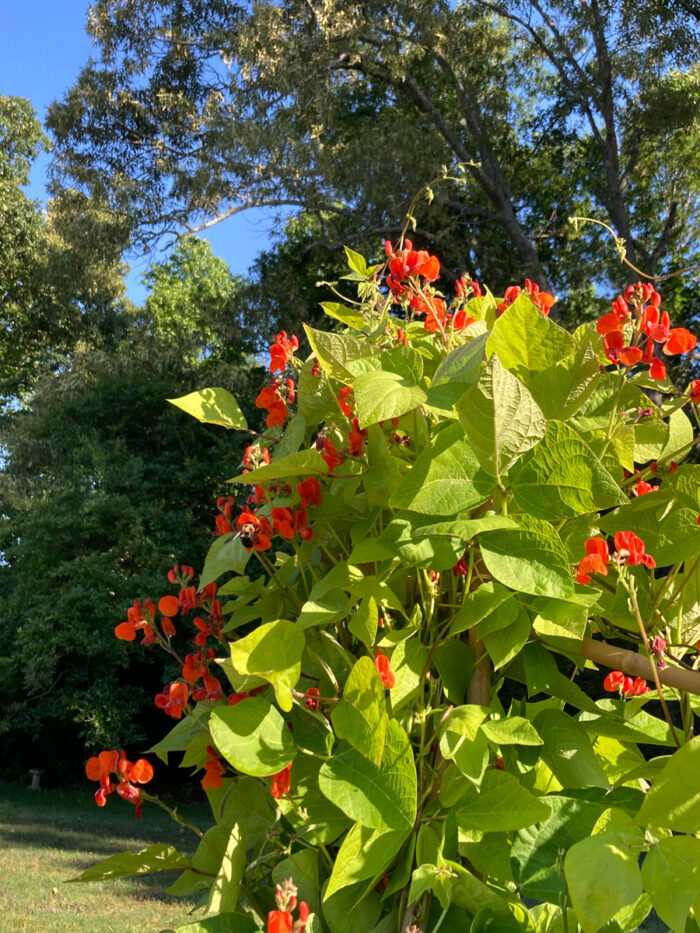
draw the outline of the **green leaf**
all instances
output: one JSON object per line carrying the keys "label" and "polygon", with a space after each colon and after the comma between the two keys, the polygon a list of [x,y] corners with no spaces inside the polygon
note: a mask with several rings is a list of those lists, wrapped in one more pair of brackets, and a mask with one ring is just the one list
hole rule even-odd
{"label": "green leaf", "polygon": [[583,727],[570,716],[561,710],[547,709],[539,713],[532,724],[545,742],[540,755],[564,788],[576,788],[595,787],[609,788],[609,781],[597,759],[587,732]]}
{"label": "green leaf", "polygon": [[234,667],[240,674],[260,677],[272,684],[280,708],[288,713],[292,708],[292,690],[299,680],[301,669],[301,661],[305,646],[305,636],[301,626],[286,620],[277,620],[260,626],[243,638],[231,644],[231,659]]}
{"label": "green leaf", "polygon": [[481,728],[488,740],[499,746],[512,744],[517,745],[533,746],[542,745],[543,741],[536,729],[527,719],[517,716],[492,720],[483,723]]}
{"label": "green leaf", "polygon": [[359,603],[356,609],[350,616],[348,622],[348,628],[351,633],[368,648],[372,648],[376,636],[378,625],[378,609],[376,601],[372,596],[367,596]]}
{"label": "green leaf", "polygon": [[371,930],[377,922],[380,916],[382,908],[381,899],[378,893],[374,891],[366,892],[366,884],[360,883],[340,890],[323,902],[323,916],[330,933],[356,933],[360,930]]}
{"label": "green leaf", "polygon": [[593,391],[599,378],[599,365],[595,354],[587,345],[577,346],[575,339],[565,330],[540,312],[524,292],[496,321],[487,343],[487,354],[496,353],[502,365],[517,377],[527,387],[547,419],[567,420],[580,406]]}
{"label": "green leaf", "polygon": [[204,919],[178,927],[177,933],[258,933],[258,928],[250,915],[237,913],[223,913],[217,916]]}
{"label": "green leaf", "polygon": [[554,795],[550,795],[545,798],[551,811],[550,816],[536,826],[524,827],[518,831],[511,849],[511,865],[520,890],[524,896],[559,904],[566,889],[558,862],[562,854],[576,842],[589,836],[599,817],[605,808],[605,804],[590,800]]}
{"label": "green leaf", "polygon": [[501,625],[496,613],[479,623],[477,629],[479,634],[493,663],[495,669],[500,668],[518,654],[529,638],[532,626],[529,614],[520,606],[514,619],[505,626]]}
{"label": "green leaf", "polygon": [[238,824],[234,824],[230,834],[220,867],[211,887],[207,908],[207,913],[215,913],[219,914],[236,909],[240,896],[240,883],[243,879],[247,862],[246,847]]}
{"label": "green leaf", "polygon": [[364,320],[361,314],[354,309],[340,303],[327,301],[320,304],[325,314],[330,317],[339,321],[356,330],[361,331],[364,329]]}
{"label": "green leaf", "polygon": [[322,765],[319,774],[319,786],[322,793],[353,820],[375,829],[409,830],[415,820],[417,785],[416,770],[408,737],[396,720],[391,719],[388,724],[385,749],[380,767],[375,766],[351,746],[342,744],[330,760]]}
{"label": "green leaf", "polygon": [[490,770],[485,773],[479,791],[475,789],[460,801],[456,814],[459,827],[463,830],[477,830],[492,832],[516,830],[547,819],[551,813],[545,799],[536,797],[521,784],[516,777],[504,771]]}
{"label": "green leaf", "polygon": [[405,376],[389,371],[374,371],[363,373],[354,380],[354,395],[358,419],[361,427],[365,428],[378,422],[401,416],[426,402],[426,393]]}
{"label": "green leaf", "polygon": [[354,376],[345,365],[351,361],[364,359],[380,351],[365,338],[359,338],[345,334],[331,333],[315,330],[304,324],[305,332],[311,348],[321,367],[327,375],[345,384],[353,384]]}
{"label": "green leaf", "polygon": [[367,275],[367,263],[364,257],[359,253],[353,250],[345,244],[344,248],[348,263],[349,268],[364,279]]}
{"label": "green leaf", "polygon": [[190,859],[180,853],[171,846],[162,843],[158,843],[142,850],[137,853],[129,852],[122,852],[109,857],[83,871],[77,878],[68,879],[72,882],[104,881],[127,876],[149,874],[154,872],[184,869],[188,868],[191,863]]}
{"label": "green leaf", "polygon": [[523,510],[536,517],[551,520],[571,517],[624,504],[628,501],[613,478],[599,461],[591,449],[584,443],[573,429],[560,422],[551,421],[543,440],[510,471],[509,478],[516,501]]}
{"label": "green leaf", "polygon": [[403,844],[407,837],[407,831],[383,830],[371,829],[357,822],[348,832],[335,858],[332,874],[324,895],[324,901],[341,889],[357,882],[380,876],[391,863]]}
{"label": "green leaf", "polygon": [[478,383],[466,392],[456,405],[456,410],[474,451],[482,467],[499,478],[516,462],[520,455],[529,450],[545,435],[546,422],[541,410],[523,384],[499,363],[498,358],[494,354],[485,368]]}
{"label": "green leaf", "polygon": [[214,424],[231,429],[248,430],[247,422],[235,398],[226,389],[218,387],[200,390],[181,397],[167,400],[173,405],[191,415],[201,422]]}
{"label": "green leaf", "polygon": [[487,338],[487,334],[482,334],[451,351],[440,363],[431,381],[431,389],[446,383],[461,385],[468,387],[474,384],[479,378]]}
{"label": "green leaf", "polygon": [[272,871],[272,881],[276,884],[281,884],[288,879],[292,878],[298,890],[298,901],[306,901],[313,913],[318,913],[321,905],[320,899],[319,866],[319,852],[305,847],[295,852],[290,856],[277,862]]}
{"label": "green leaf", "polygon": [[444,758],[454,760],[459,771],[472,782],[480,783],[488,763],[489,752],[486,739],[479,727],[489,712],[488,708],[470,704],[454,708],[447,718],[440,741],[440,751]]}
{"label": "green leaf", "polygon": [[471,650],[468,645],[457,639],[451,639],[437,646],[433,653],[433,659],[439,675],[445,695],[449,703],[459,705],[465,702],[466,692],[472,677],[474,665],[474,658]]}
{"label": "green leaf", "polygon": [[233,572],[242,574],[247,564],[250,553],[243,545],[238,537],[232,534],[217,537],[208,551],[199,583],[200,590],[217,579],[225,572]]}
{"label": "green leaf", "polygon": [[209,725],[214,743],[223,756],[239,771],[254,776],[271,776],[282,770],[294,759],[296,751],[291,735],[282,716],[270,702],[262,697],[250,697],[233,706],[215,709],[210,718]]}
{"label": "green leaf", "polygon": [[391,664],[396,680],[395,685],[391,692],[391,707],[394,714],[417,696],[424,678],[429,656],[428,648],[422,644],[418,638],[411,637],[397,645],[392,654]]}
{"label": "green leaf", "polygon": [[368,467],[363,476],[363,483],[367,497],[368,505],[384,508],[389,499],[401,482],[401,474],[398,468],[396,459],[392,455],[389,450],[386,436],[378,425],[371,425],[368,429],[368,442],[366,451],[368,463]]}
{"label": "green leaf", "polygon": [[468,442],[461,424],[454,423],[441,430],[429,448],[421,453],[401,484],[392,497],[390,503],[393,507],[434,515],[453,515],[470,509],[487,500],[496,487],[495,478],[483,469]]}
{"label": "green leaf", "polygon": [[236,476],[227,482],[238,483],[249,485],[265,484],[277,479],[315,475],[327,475],[327,466],[317,450],[313,449],[298,452],[281,458],[255,470]]}
{"label": "green leaf", "polygon": [[495,581],[489,581],[482,584],[465,598],[462,605],[455,618],[450,629],[450,635],[456,635],[470,628],[495,613],[499,612],[499,622],[497,627],[503,627],[511,623],[518,616],[518,606],[513,598],[513,592]]}
{"label": "green leaf", "polygon": [[374,764],[379,765],[384,747],[387,723],[385,692],[375,664],[369,657],[362,657],[356,662],[347,679],[343,691],[343,697],[333,710],[331,718],[337,737],[345,740]]}
{"label": "green leaf", "polygon": [[649,851],[642,865],[641,873],[644,886],[651,898],[654,907],[660,918],[673,930],[683,933],[690,910],[700,893],[700,840],[690,836],[674,836],[663,840]]}
{"label": "green leaf", "polygon": [[621,833],[611,832],[593,835],[574,844],[567,852],[563,863],[568,889],[577,918],[585,933],[595,933],[616,914],[619,909],[636,901],[642,893],[641,875],[637,862],[638,853],[627,846]]}
{"label": "green leaf", "polygon": [[700,736],[696,736],[674,753],[649,791],[635,820],[636,823],[663,827],[685,833],[700,833]]}
{"label": "green leaf", "polygon": [[494,578],[515,591],[564,599],[574,595],[572,573],[566,553],[557,532],[547,522],[525,516],[516,516],[520,529],[505,529],[489,532],[480,536],[481,552],[485,565]]}
{"label": "green leaf", "polygon": [[447,570],[453,567],[464,551],[460,541],[442,536],[430,537],[421,535],[419,522],[424,519],[411,512],[398,512],[385,527],[376,542],[382,548],[391,556],[398,556],[406,566],[428,567],[433,570]]}

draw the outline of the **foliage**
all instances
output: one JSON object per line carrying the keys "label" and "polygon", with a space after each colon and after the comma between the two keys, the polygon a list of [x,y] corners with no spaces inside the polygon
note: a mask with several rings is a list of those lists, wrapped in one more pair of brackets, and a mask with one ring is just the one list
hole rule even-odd
{"label": "foliage", "polygon": [[[121,621],[125,599],[150,591],[177,554],[194,563],[201,561],[210,540],[213,509],[224,480],[223,455],[230,447],[214,429],[202,429],[164,400],[221,378],[248,397],[260,378],[233,343],[225,353],[197,359],[191,348],[197,335],[193,313],[183,333],[149,334],[148,313],[114,309],[102,322],[101,344],[76,351],[64,369],[39,381],[27,409],[16,409],[5,417],[0,436],[4,454],[0,485],[2,523],[0,530],[2,611],[0,677],[4,699],[0,728],[7,753],[3,764],[13,775],[31,766],[51,767],[53,781],[71,779],[85,745],[111,744],[119,739],[142,743],[154,733],[154,718],[144,685],[162,677],[163,663],[154,657],[134,661],[111,635],[111,627]],[[167,290],[156,269],[151,297],[157,302]],[[212,300],[210,313],[224,313]]]}
{"label": "foliage", "polygon": [[74,237],[70,245],[63,237],[69,232],[66,224],[62,236],[57,231],[57,219],[62,213],[55,202],[46,214],[37,202],[30,200],[22,189],[28,184],[31,165],[38,154],[48,143],[28,102],[22,98],[0,96],[0,330],[0,403],[3,407],[26,395],[41,373],[53,371],[63,363],[66,355],[93,327],[96,319],[106,314],[115,298],[122,290],[119,254],[106,257],[95,240],[93,230],[85,231],[86,215],[77,223],[83,227],[83,240]]}
{"label": "foliage", "polygon": [[[663,361],[694,349],[696,337],[671,323],[651,285],[630,286],[602,319],[571,334],[547,317],[553,299],[528,280],[499,299],[463,278],[452,298],[436,290],[439,261],[404,241],[379,268],[348,248],[348,275],[359,297],[325,306],[343,333],[305,328],[312,354],[302,363],[297,340],[281,332],[270,349],[272,381],[255,400],[268,413],[266,434],[245,450],[244,469],[231,482],[252,492],[236,518],[233,498],[221,498],[218,532],[196,589],[188,569],[174,567],[168,577],[180,594],[159,599],[159,613],[132,613],[116,635],[172,650],[172,634],[194,617],[197,649],[155,702],[178,723],[151,752],[198,772],[216,818],[172,892],[201,891],[208,931],[260,929],[333,933],[406,931],[636,929],[653,905],[672,930],[696,929],[699,902],[700,740],[692,734],[700,682],[698,671],[700,504],[698,466],[683,462],[697,443],[694,432],[700,380],[679,388],[667,379]],[[102,806],[113,791],[138,806],[158,800],[143,788],[145,766],[107,751],[86,766]],[[226,395],[206,389],[200,398],[175,400],[203,421],[246,428]],[[595,662],[609,668],[601,700],[581,690],[575,673]],[[124,854],[120,862],[88,870],[85,881],[134,867],[135,856]],[[139,871],[162,852],[138,855]]]}
{"label": "foliage", "polygon": [[430,216],[418,212],[416,238],[438,252],[454,277],[466,268],[499,290],[521,273],[572,298],[570,320],[579,319],[592,286],[587,270],[596,268],[595,282],[619,278],[615,261],[599,228],[587,226],[577,234],[566,220],[573,214],[608,219],[634,262],[649,273],[698,262],[698,75],[693,56],[699,25],[676,3],[572,3],[565,0],[472,0],[455,4],[404,2],[399,7],[377,0],[348,8],[334,1],[237,4],[224,0],[127,4],[99,0],[91,10],[89,28],[101,55],[87,64],[74,87],[52,108],[48,124],[57,141],[54,164],[55,191],[72,187],[123,220],[139,245],[205,226],[249,207],[304,211],[322,250],[352,239],[354,248],[370,250],[378,235],[397,236],[405,213],[404,190],[424,184],[457,161],[465,167],[458,183],[436,193]]}

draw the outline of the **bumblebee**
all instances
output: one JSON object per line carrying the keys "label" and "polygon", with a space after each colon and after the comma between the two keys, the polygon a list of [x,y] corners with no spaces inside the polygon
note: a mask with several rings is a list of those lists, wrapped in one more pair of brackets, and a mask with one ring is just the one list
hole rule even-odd
{"label": "bumblebee", "polygon": [[247,548],[253,548],[258,539],[258,530],[255,524],[249,522],[242,525],[239,531],[239,537],[243,545]]}

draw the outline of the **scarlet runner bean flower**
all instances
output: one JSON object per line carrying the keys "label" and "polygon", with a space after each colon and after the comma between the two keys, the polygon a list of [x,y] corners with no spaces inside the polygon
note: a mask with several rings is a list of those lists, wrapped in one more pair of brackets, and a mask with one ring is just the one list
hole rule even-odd
{"label": "scarlet runner bean flower", "polygon": [[387,278],[387,283],[391,289],[392,284],[399,284],[412,276],[421,276],[429,282],[435,281],[440,276],[440,264],[437,257],[431,256],[425,251],[414,251],[412,241],[406,238],[404,249],[395,252],[391,241],[386,240],[384,245],[386,254],[390,259],[389,268],[390,274]]}
{"label": "scarlet runner bean flower", "polygon": [[[153,766],[145,759],[138,759],[134,764],[127,760],[124,752],[119,753],[115,750],[104,750],[97,756],[90,758],[86,764],[86,775],[90,780],[99,781],[100,785],[94,796],[98,806],[105,807],[107,796],[115,791],[124,799],[134,804],[136,808],[136,817],[140,819],[142,803],[140,789],[133,785],[149,783],[153,776]],[[115,782],[111,778],[112,773],[117,777]]]}
{"label": "scarlet runner bean flower", "polygon": [[343,463],[345,458],[336,450],[334,443],[327,438],[324,438],[321,455],[328,467],[328,474],[333,474],[335,467]]}
{"label": "scarlet runner bean flower", "polygon": [[248,550],[264,551],[271,547],[271,537],[272,529],[267,518],[245,510],[237,519],[236,526],[241,541]]}
{"label": "scarlet runner bean flower", "polygon": [[311,687],[307,689],[305,696],[305,704],[307,708],[313,711],[318,710],[319,704],[320,690],[316,687]]}
{"label": "scarlet runner bean flower", "polygon": [[692,404],[700,404],[700,380],[693,380],[690,384],[690,389],[689,398]]}
{"label": "scarlet runner bean flower", "polygon": [[318,480],[314,477],[309,477],[297,484],[297,491],[301,499],[301,508],[306,509],[311,505],[318,507],[321,505],[322,497],[322,488]]}
{"label": "scarlet runner bean flower", "polygon": [[271,794],[274,798],[279,799],[286,795],[290,791],[291,785],[291,780],[290,773],[292,765],[291,762],[288,766],[272,776]]}
{"label": "scarlet runner bean flower", "polygon": [[158,708],[163,709],[165,713],[175,719],[181,719],[183,714],[184,709],[188,702],[189,698],[189,689],[187,684],[183,682],[174,682],[164,688],[162,692],[156,695],[155,700],[155,704]]}
{"label": "scarlet runner bean flower", "polygon": [[638,676],[634,680],[630,677],[625,675],[620,671],[612,671],[605,678],[603,684],[605,690],[609,692],[618,692],[622,695],[627,696],[639,696],[650,691],[647,682]]}
{"label": "scarlet runner bean flower", "polygon": [[205,774],[201,781],[201,785],[204,790],[213,789],[218,789],[222,787],[222,779],[225,772],[225,768],[220,759],[217,750],[211,746],[207,746],[206,750],[208,758],[204,765]]}
{"label": "scarlet runner bean flower", "polygon": [[610,560],[609,550],[606,542],[600,538],[593,538],[585,540],[586,556],[579,561],[578,572],[576,578],[577,582],[584,584],[588,584],[591,579],[590,573],[598,573],[602,575],[608,575],[607,565]]}
{"label": "scarlet runner bean flower", "polygon": [[157,640],[152,628],[156,612],[156,608],[150,599],[146,599],[143,608],[139,601],[135,600],[132,607],[127,610],[127,621],[116,626],[114,631],[117,638],[121,640],[131,641],[135,639],[137,631],[143,631],[144,637],[143,644],[151,644]]}
{"label": "scarlet runner bean flower", "polygon": [[257,396],[255,402],[256,407],[264,409],[268,411],[266,422],[267,427],[283,426],[289,416],[287,401],[293,403],[295,399],[295,385],[291,377],[284,380],[278,378],[269,386],[264,387]]}
{"label": "scarlet runner bean flower", "polygon": [[299,346],[299,342],[297,337],[292,335],[291,339],[288,338],[286,331],[282,331],[276,335],[274,344],[270,346],[270,364],[269,368],[271,373],[285,370],[295,351]]}
{"label": "scarlet runner bean flower", "polygon": [[395,676],[391,669],[389,658],[381,652],[377,651],[374,658],[375,664],[381,680],[384,687],[391,689],[395,686]]}
{"label": "scarlet runner bean flower", "polygon": [[[557,299],[551,294],[546,292],[542,292],[537,284],[526,278],[524,284],[524,288],[535,306],[545,315],[549,315],[551,308]],[[497,307],[497,314],[500,314],[508,308],[519,296],[523,290],[518,286],[510,286],[506,291],[503,299]]]}

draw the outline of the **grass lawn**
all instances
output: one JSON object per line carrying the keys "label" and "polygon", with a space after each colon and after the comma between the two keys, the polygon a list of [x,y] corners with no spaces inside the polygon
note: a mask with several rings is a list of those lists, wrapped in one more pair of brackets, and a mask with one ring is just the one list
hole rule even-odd
{"label": "grass lawn", "polygon": [[[143,818],[137,822],[132,806],[113,795],[104,809],[96,807],[89,786],[81,791],[43,790],[35,791],[0,783],[0,933],[154,933],[186,923],[194,902],[168,896],[164,891],[179,873],[161,873],[140,878],[85,884],[64,884],[103,858],[128,848],[135,851],[157,842],[170,843],[183,852],[193,853],[197,840],[193,833],[173,823],[167,815],[153,806],[144,805]],[[182,813],[205,830],[213,822],[207,807],[180,807]]]}

